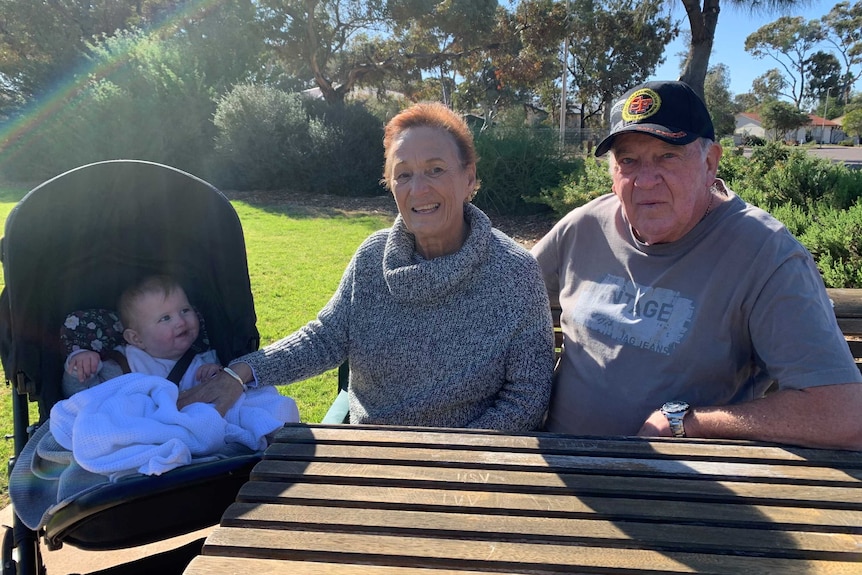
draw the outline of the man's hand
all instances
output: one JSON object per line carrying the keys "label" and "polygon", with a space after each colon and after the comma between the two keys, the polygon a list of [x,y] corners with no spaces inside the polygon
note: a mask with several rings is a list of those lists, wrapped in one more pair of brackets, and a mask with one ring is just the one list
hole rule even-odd
{"label": "man's hand", "polygon": [[672,437],[672,433],[667,418],[660,410],[655,410],[649,417],[643,425],[637,435],[647,437]]}
{"label": "man's hand", "polygon": [[179,394],[176,407],[180,410],[193,403],[199,402],[212,404],[223,417],[239,398],[244,391],[235,379],[223,371],[219,371],[215,376],[188,390]]}

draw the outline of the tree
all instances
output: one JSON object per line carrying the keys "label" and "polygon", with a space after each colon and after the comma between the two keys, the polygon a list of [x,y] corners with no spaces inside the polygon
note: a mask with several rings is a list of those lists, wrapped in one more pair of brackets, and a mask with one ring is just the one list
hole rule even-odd
{"label": "tree", "polygon": [[444,103],[451,106],[451,89],[457,85],[459,77],[469,85],[461,91],[470,93],[469,100],[483,107],[487,121],[492,117],[500,104],[503,85],[495,66],[490,60],[489,49],[499,47],[499,38],[491,38],[491,32],[496,24],[497,0],[450,0],[446,2],[435,2],[431,0],[402,0],[390,3],[398,23],[393,34],[400,39],[402,58],[412,67],[439,78],[442,92],[439,96]]}
{"label": "tree", "polygon": [[214,130],[211,119],[215,110],[215,99],[229,87],[245,78],[258,67],[262,44],[252,28],[253,9],[250,0],[223,0],[203,13],[184,13],[184,19],[174,18],[149,32],[133,29],[85,44],[87,55],[81,72],[69,82],[74,88],[60,93],[49,108],[40,108],[39,122],[30,122],[14,137],[0,141],[3,174],[29,178],[55,174],[84,163],[120,157],[132,157],[163,162],[200,174],[213,144]]}
{"label": "tree", "polygon": [[770,101],[763,105],[760,112],[764,129],[773,131],[773,139],[778,139],[788,132],[795,130],[810,123],[810,119],[807,114],[802,112],[791,104],[783,101]]}
{"label": "tree", "polygon": [[718,64],[710,68],[705,81],[706,104],[711,116],[717,137],[734,134],[736,125],[734,114],[734,107],[731,101],[730,87],[730,75],[728,67],[723,64]]}
{"label": "tree", "polygon": [[385,21],[385,8],[382,1],[355,2],[348,0],[259,0],[259,17],[265,39],[283,68],[289,73],[311,81],[319,88],[327,103],[341,103],[345,97],[364,76],[391,64],[391,55],[385,51],[385,45],[370,46],[363,52],[360,48],[363,39],[377,31],[389,32],[381,23]]}
{"label": "tree", "polygon": [[823,38],[823,32],[819,22],[815,20],[805,22],[803,18],[782,16],[775,21],[760,28],[745,39],[745,50],[757,58],[769,57],[778,63],[783,70],[784,85],[781,94],[789,97],[799,109],[806,95],[808,68],[807,62],[813,49]]}
{"label": "tree", "polygon": [[512,14],[502,9],[498,11],[497,25],[492,35],[499,42],[498,47],[491,50],[492,61],[499,73],[501,81],[517,94],[518,98],[525,101],[538,101],[552,118],[559,118],[560,100],[560,89],[557,80],[561,74],[560,46],[565,35],[567,20],[566,8],[563,3],[552,0],[527,0],[519,3]]}
{"label": "tree", "polygon": [[752,91],[757,101],[758,105],[772,100],[776,100],[780,96],[785,85],[785,80],[781,73],[778,69],[773,68],[755,79],[752,83]]}
{"label": "tree", "polygon": [[845,114],[842,128],[848,135],[855,136],[858,138],[862,138],[862,107],[848,112]]}
{"label": "tree", "polygon": [[662,0],[608,0],[601,5],[594,0],[575,0],[570,4],[573,17],[569,20],[568,31],[570,39],[570,66],[572,93],[581,117],[581,128],[586,127],[588,119],[602,111],[609,113],[610,103],[629,88],[648,79],[662,59],[665,46],[677,36],[678,32],[670,17],[661,15]]}
{"label": "tree", "polygon": [[284,69],[297,76],[306,78],[319,88],[326,101],[332,104],[342,103],[346,95],[358,85],[379,84],[391,77],[418,79],[415,71],[431,69],[448,77],[453,73],[452,62],[464,57],[478,34],[493,23],[496,0],[443,0],[258,0],[261,23],[266,40]]}
{"label": "tree", "polygon": [[747,112],[754,111],[759,105],[759,100],[753,92],[747,92],[749,93],[736,94],[733,98],[733,103],[735,111],[742,112]]}
{"label": "tree", "polygon": [[161,15],[183,4],[183,0],[99,0],[90,2],[82,0],[57,0],[50,2],[36,2],[32,0],[0,0],[0,80],[0,90],[5,101],[26,104],[68,78],[82,62],[82,58],[88,53],[87,44],[97,38],[110,37],[133,26],[142,27],[157,20]]}
{"label": "tree", "polygon": [[[679,32],[670,18],[659,15],[662,0],[607,0],[603,2],[592,0],[575,0],[570,3],[568,16],[564,3],[547,0],[523,0],[518,7],[518,22],[524,22],[520,37],[523,42],[522,54],[527,53],[541,55],[529,61],[546,65],[549,46],[556,48],[567,34],[571,40],[568,58],[568,87],[581,116],[581,127],[585,126],[591,117],[599,116],[608,103],[632,86],[646,80],[661,61],[664,48]],[[535,66],[555,80],[561,75],[561,64],[550,67]],[[535,80],[534,85],[548,85]],[[558,89],[553,92],[554,98],[559,93]]]}
{"label": "tree", "polygon": [[841,79],[840,94],[845,104],[849,101],[852,86],[862,75],[862,1],[858,1],[851,7],[847,0],[836,4],[821,20],[827,33],[826,40],[836,47],[844,62],[844,72]]}
{"label": "tree", "polygon": [[[691,33],[689,49],[680,79],[689,84],[702,98],[704,95],[704,85],[714,41],[714,36],[720,10],[720,0],[681,0],[684,7],[689,21]],[[760,0],[756,2],[749,2],[742,0],[726,0],[731,6],[755,12],[775,13],[781,11],[787,10],[807,0]]]}
{"label": "tree", "polygon": [[833,54],[821,51],[818,51],[808,58],[806,65],[809,77],[807,91],[808,95],[816,101],[822,101],[830,92],[838,95],[840,92],[841,70],[841,64]]}

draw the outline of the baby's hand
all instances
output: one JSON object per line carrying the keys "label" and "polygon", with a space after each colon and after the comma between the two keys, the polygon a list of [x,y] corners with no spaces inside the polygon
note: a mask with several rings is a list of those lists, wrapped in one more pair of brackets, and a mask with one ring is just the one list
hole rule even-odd
{"label": "baby's hand", "polygon": [[207,363],[209,364],[204,364],[198,368],[195,378],[198,381],[204,382],[216,376],[222,369],[220,365],[212,363]]}
{"label": "baby's hand", "polygon": [[88,350],[75,354],[68,362],[67,372],[72,375],[77,377],[80,383],[88,379],[98,371],[100,360],[99,354],[93,351]]}

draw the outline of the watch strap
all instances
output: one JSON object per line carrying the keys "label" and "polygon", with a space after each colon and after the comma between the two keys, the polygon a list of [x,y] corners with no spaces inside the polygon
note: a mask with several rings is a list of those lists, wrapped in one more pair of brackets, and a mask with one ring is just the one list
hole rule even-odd
{"label": "watch strap", "polygon": [[687,411],[684,412],[671,414],[667,413],[665,414],[669,423],[669,426],[672,433],[673,437],[685,437],[686,435],[683,422],[685,415]]}

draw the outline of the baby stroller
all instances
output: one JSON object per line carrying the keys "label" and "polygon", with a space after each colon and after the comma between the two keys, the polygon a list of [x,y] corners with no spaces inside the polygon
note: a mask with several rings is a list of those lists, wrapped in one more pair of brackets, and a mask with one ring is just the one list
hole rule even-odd
{"label": "baby stroller", "polygon": [[[71,170],[42,184],[27,194],[8,216],[1,250],[6,285],[0,297],[0,354],[8,383],[12,386],[15,456],[19,456],[38,425],[29,422],[28,402],[38,402],[40,424],[48,418],[52,406],[62,398],[63,351],[58,340],[65,316],[74,310],[112,308],[122,287],[147,274],[169,273],[178,279],[205,322],[210,344],[223,364],[258,347],[259,341],[241,224],[228,199],[210,184],[174,168],[143,161],[118,160],[95,163]],[[216,524],[259,458],[255,453],[181,467],[157,476],[135,476],[97,488],[56,511],[47,523],[34,531],[23,524],[16,513],[14,526],[6,528],[2,550],[3,574],[38,575],[44,573],[40,538],[50,552],[66,543],[87,550],[123,549],[163,540]],[[123,573],[168,573],[164,565],[130,565]]]}

